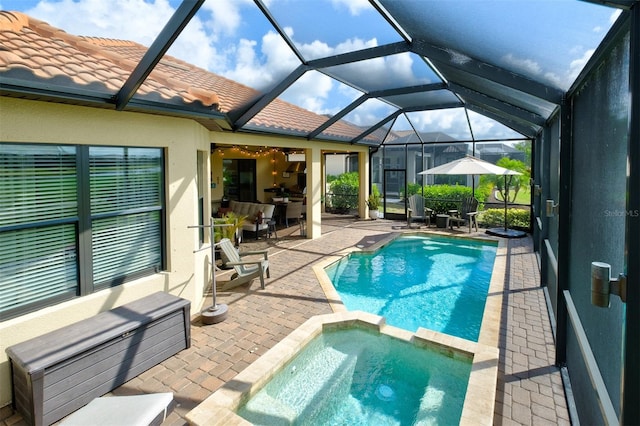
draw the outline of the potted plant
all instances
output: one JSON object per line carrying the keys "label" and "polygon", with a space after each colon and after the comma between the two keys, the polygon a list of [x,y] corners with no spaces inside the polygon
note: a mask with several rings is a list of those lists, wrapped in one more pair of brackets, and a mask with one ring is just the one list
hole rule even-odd
{"label": "potted plant", "polygon": [[242,215],[238,215],[234,212],[230,211],[221,218],[214,219],[214,224],[223,225],[228,225],[224,226],[215,227],[214,233],[215,242],[219,242],[223,238],[229,238],[237,247],[239,243],[240,230],[248,216]]}
{"label": "potted plant", "polygon": [[372,186],[372,191],[368,198],[366,202],[369,209],[369,215],[370,219],[374,220],[379,217],[379,209],[381,205],[381,195],[376,185]]}

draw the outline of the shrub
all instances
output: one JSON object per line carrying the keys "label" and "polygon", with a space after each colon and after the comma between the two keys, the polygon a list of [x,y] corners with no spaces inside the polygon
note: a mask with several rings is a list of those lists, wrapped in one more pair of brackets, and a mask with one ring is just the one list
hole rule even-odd
{"label": "shrub", "polygon": [[407,195],[406,199],[412,195],[417,194],[421,192],[422,186],[418,183],[408,183],[407,186]]}
{"label": "shrub", "polygon": [[330,183],[331,199],[331,207],[339,211],[347,211],[358,208],[359,180],[359,176],[357,172],[351,172],[339,175],[335,180]]}
{"label": "shrub", "polygon": [[[478,225],[484,227],[489,228],[493,227],[504,226],[504,209],[496,209],[488,209],[479,213],[478,218]],[[513,208],[507,209],[507,226],[528,229],[530,229],[530,213],[528,210]]]}
{"label": "shrub", "polygon": [[426,207],[433,209],[436,214],[446,213],[452,209],[461,209],[461,204],[463,199],[472,195],[472,188],[466,186],[454,185],[430,185],[423,188],[423,196],[425,197]]}
{"label": "shrub", "polygon": [[482,206],[487,201],[492,194],[494,189],[494,186],[492,182],[487,182],[483,183],[482,180],[480,184],[475,191],[475,196],[478,201]]}

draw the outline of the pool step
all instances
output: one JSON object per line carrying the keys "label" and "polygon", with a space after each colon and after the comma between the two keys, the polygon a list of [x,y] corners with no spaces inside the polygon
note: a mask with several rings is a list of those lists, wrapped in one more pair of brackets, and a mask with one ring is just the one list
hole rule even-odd
{"label": "pool step", "polygon": [[293,425],[296,421],[298,414],[293,408],[268,394],[265,392],[260,392],[253,397],[251,401],[239,410],[238,414],[255,425],[275,426],[286,425]]}
{"label": "pool step", "polygon": [[[292,424],[297,419],[309,419],[322,413],[347,397],[349,393],[354,370],[358,359],[357,354],[346,354],[332,348],[325,348],[319,353],[310,358],[304,365],[296,362],[288,366],[282,374],[287,375],[281,380],[274,380],[264,389],[254,396],[250,402],[239,412],[241,416],[255,424]],[[277,390],[274,385],[280,385]]]}

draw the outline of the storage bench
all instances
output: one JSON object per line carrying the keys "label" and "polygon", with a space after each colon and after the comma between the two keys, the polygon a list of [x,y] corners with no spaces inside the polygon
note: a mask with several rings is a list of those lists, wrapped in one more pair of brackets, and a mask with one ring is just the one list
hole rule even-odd
{"label": "storage bench", "polygon": [[18,344],[6,349],[11,363],[13,386],[13,405],[28,424],[47,425],[57,421],[184,349],[190,347],[190,301],[163,292],[159,292],[138,300],[102,313],[90,318]]}

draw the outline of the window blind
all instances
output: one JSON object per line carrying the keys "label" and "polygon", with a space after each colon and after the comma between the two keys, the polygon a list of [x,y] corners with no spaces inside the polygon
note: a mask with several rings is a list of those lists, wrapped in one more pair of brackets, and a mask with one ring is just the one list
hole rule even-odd
{"label": "window blind", "polygon": [[0,196],[0,227],[4,226],[73,217],[77,216],[77,187],[76,154],[75,147],[65,147],[45,145],[34,146],[30,145],[0,144],[0,181],[2,185],[2,190]]}
{"label": "window blind", "polygon": [[161,266],[161,244],[160,215],[158,211],[146,213],[113,217],[111,218],[94,220],[92,237],[93,253],[93,268],[94,286],[118,282],[128,275],[138,272],[149,270],[159,270]]}
{"label": "window blind", "polygon": [[0,279],[0,313],[3,317],[6,312],[23,310],[29,306],[62,297],[72,297],[77,293],[78,279],[77,256],[77,180],[75,147],[64,147],[49,145],[28,145],[0,144],[0,180],[2,187],[0,194]]}
{"label": "window blind", "polygon": [[161,269],[162,263],[161,219],[162,197],[162,150],[152,148],[106,147],[91,147],[89,153],[92,227],[93,269],[94,286],[110,285],[119,283],[127,276],[144,271]]}

